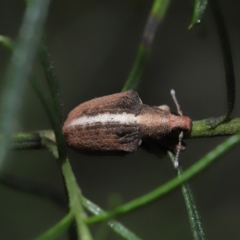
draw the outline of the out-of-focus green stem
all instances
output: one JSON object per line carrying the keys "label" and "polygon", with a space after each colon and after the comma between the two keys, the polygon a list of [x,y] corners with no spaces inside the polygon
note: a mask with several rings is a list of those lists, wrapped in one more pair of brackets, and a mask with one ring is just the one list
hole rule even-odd
{"label": "out-of-focus green stem", "polygon": [[54,239],[58,237],[64,232],[65,232],[73,220],[74,216],[73,212],[69,212],[65,217],[50,229],[34,240],[50,240]]}
{"label": "out-of-focus green stem", "polygon": [[122,90],[123,91],[124,91],[131,88],[135,90],[139,83],[146,68],[150,53],[155,34],[159,25],[163,19],[169,6],[170,0],[155,0],[146,23],[138,51],[134,64],[127,80]]}
{"label": "out-of-focus green stem", "polygon": [[194,177],[200,172],[217,159],[222,155],[228,151],[233,147],[240,143],[240,134],[230,137],[215,148],[207,154],[201,159],[199,161],[183,172],[181,178],[177,177],[174,178],[165,184],[147,194],[140,197],[130,202],[118,207],[112,211],[110,211],[105,214],[103,214],[86,219],[86,222],[90,224],[99,222],[104,221],[116,216],[121,215],[125,213],[128,213],[147,204],[156,200],[170,192],[174,189],[190,179],[190,178]]}
{"label": "out-of-focus green stem", "polygon": [[[0,185],[24,193],[31,194],[38,197],[47,199],[48,200],[63,208],[66,208],[66,203],[61,193],[57,191],[55,187],[48,185],[50,184],[45,184],[41,182],[37,182],[29,179],[25,179],[14,176],[7,174],[0,174]],[[111,229],[126,240],[140,240],[140,238],[127,228],[119,222],[111,220],[106,223],[110,229]],[[97,215],[104,213],[105,211],[85,197],[83,197],[82,202],[83,206],[92,214]],[[52,228],[41,236],[41,237],[45,236],[50,238],[47,239],[52,239],[51,236],[55,236],[55,232],[54,228],[57,230],[58,227],[60,227],[59,231],[62,232],[61,224],[68,226],[68,219],[71,215],[68,214],[67,216]]]}
{"label": "out-of-focus green stem", "polygon": [[5,36],[0,35],[0,42],[4,48],[5,48],[9,51],[12,52],[13,48],[13,43],[11,39]]}
{"label": "out-of-focus green stem", "polygon": [[43,0],[32,0],[27,6],[24,16],[23,22],[21,26],[14,50],[8,67],[6,73],[5,80],[5,84],[2,91],[1,96],[1,109],[0,114],[1,118],[0,125],[0,132],[3,136],[0,140],[0,169],[3,163],[11,144],[11,135],[15,128],[18,118],[21,107],[22,101],[22,96],[29,76],[31,72],[32,67],[37,51],[38,43],[41,36],[42,29],[47,15],[49,0],[41,1]]}

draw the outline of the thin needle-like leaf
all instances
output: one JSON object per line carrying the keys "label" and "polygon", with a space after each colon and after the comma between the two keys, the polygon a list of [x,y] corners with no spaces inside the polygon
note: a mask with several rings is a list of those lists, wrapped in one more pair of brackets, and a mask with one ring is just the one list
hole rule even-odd
{"label": "thin needle-like leaf", "polygon": [[218,0],[210,0],[210,4],[215,21],[219,37],[223,57],[225,72],[225,78],[227,94],[227,106],[226,111],[224,115],[217,118],[209,118],[209,126],[213,128],[225,121],[228,120],[233,110],[235,103],[235,76],[233,63],[231,47],[225,22]]}
{"label": "thin needle-like leaf", "polygon": [[191,25],[190,23],[189,29],[191,28],[198,23],[200,23],[203,15],[206,9],[208,2],[208,0],[195,0],[194,9],[192,20]]}
{"label": "thin needle-like leaf", "polygon": [[[193,194],[189,185],[188,182],[186,182],[181,185],[181,188],[187,211],[190,224],[193,238],[195,240],[203,240],[205,239],[205,235],[202,224],[199,211],[198,211],[194,198]],[[183,171],[181,166],[180,165],[176,168],[178,177],[181,178],[182,176]],[[170,157],[173,164],[174,165],[175,158],[171,152],[168,152],[169,157]]]}
{"label": "thin needle-like leaf", "polygon": [[176,177],[171,180],[163,185],[147,194],[140,197],[123,205],[118,207],[112,211],[107,212],[107,213],[92,217],[87,219],[87,223],[94,223],[107,220],[118,215],[123,215],[121,214],[127,213],[141,207],[154,201],[165,195],[173,190],[179,186],[186,181],[195,176],[215,160],[222,155],[228,151],[233,147],[240,143],[240,134],[232,136],[219,145],[214,149],[207,154],[201,159],[199,161],[183,172],[181,178]]}
{"label": "thin needle-like leaf", "polygon": [[127,80],[122,90],[123,91],[130,89],[130,88],[135,89],[138,85],[146,68],[150,53],[155,34],[159,25],[164,18],[170,2],[170,0],[155,0],[153,4],[143,32],[142,38],[139,47],[137,55],[134,64]]}
{"label": "thin needle-like leaf", "polygon": [[74,216],[75,215],[71,212],[69,212],[64,218],[51,228],[47,231],[45,232],[40,236],[35,239],[36,240],[51,240],[55,239],[61,235],[61,234],[65,232],[73,220]]}

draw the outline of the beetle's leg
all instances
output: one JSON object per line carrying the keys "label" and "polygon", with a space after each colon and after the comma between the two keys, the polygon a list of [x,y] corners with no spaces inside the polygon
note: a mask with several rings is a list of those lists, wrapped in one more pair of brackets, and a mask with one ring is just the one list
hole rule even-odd
{"label": "beetle's leg", "polygon": [[[181,149],[182,142],[183,136],[183,132],[182,130],[179,136],[176,154],[175,153],[174,166],[176,168],[178,168],[179,164],[179,157]],[[181,116],[183,115],[181,109],[180,110],[180,105],[177,100],[176,96],[175,91],[173,88],[170,92],[172,96],[174,102],[176,106],[178,114]]]}

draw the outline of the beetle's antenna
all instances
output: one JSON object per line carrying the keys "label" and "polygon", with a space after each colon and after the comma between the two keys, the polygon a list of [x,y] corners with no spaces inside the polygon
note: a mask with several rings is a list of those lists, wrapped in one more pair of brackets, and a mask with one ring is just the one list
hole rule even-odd
{"label": "beetle's antenna", "polygon": [[[179,135],[179,141],[177,146],[177,150],[175,155],[174,164],[175,169],[177,169],[179,165],[179,157],[181,149],[183,136],[183,131],[181,131],[181,133]],[[177,109],[178,114],[181,116],[183,115],[181,109],[180,110],[180,105],[177,100],[175,90],[173,89],[172,88],[170,92]]]}
{"label": "beetle's antenna", "polygon": [[178,114],[181,116],[183,115],[181,109],[180,110],[180,105],[177,100],[175,90],[173,89],[172,88],[170,92],[172,96],[172,97],[177,109]]}

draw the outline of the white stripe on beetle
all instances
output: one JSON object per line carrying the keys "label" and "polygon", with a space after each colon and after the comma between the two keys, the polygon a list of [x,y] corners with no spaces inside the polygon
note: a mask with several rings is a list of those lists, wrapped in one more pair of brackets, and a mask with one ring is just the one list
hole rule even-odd
{"label": "white stripe on beetle", "polygon": [[133,114],[129,114],[124,112],[120,114],[117,114],[105,113],[93,116],[83,116],[72,120],[68,125],[68,127],[72,127],[81,125],[82,126],[87,125],[91,125],[97,123],[102,123],[103,125],[109,123],[129,124],[135,124],[136,122],[136,116]]}

